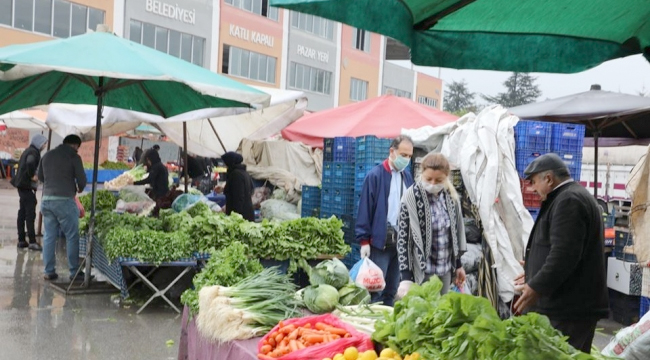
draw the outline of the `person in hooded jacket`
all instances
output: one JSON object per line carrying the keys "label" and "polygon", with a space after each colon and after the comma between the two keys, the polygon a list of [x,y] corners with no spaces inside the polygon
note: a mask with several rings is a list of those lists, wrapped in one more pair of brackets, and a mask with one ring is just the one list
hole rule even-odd
{"label": "person in hooded jacket", "polygon": [[246,172],[246,167],[243,163],[243,156],[235,152],[227,152],[221,157],[227,167],[227,178],[228,180],[224,189],[224,193],[226,197],[226,215],[235,212],[241,215],[248,221],[255,221],[252,199],[253,187],[253,182],[251,176]]}
{"label": "person in hooded jacket", "polygon": [[145,154],[145,158],[144,160],[148,170],[149,176],[142,180],[134,182],[134,185],[144,185],[149,184],[151,187],[150,197],[155,201],[164,197],[169,191],[169,187],[168,170],[162,162],[158,151],[149,151]]}
{"label": "person in hooded jacket", "polygon": [[459,196],[449,180],[450,164],[444,155],[437,153],[427,155],[421,162],[421,179],[407,190],[402,200],[399,221],[400,232],[398,237],[397,248],[401,280],[397,293],[398,298],[404,298],[413,283],[422,284],[435,275],[441,279],[443,286],[440,294],[445,294],[449,291],[452,280],[460,289],[465,281],[466,275],[461,263],[461,256],[466,250],[465,230]]}
{"label": "person in hooded jacket", "polygon": [[[41,158],[41,153],[45,148],[48,141],[45,136],[38,134],[33,137],[29,147],[22,154],[20,158],[15,176],[11,180],[12,185],[17,188],[19,196],[19,208],[17,218],[18,240],[18,248],[24,248],[29,247],[30,250],[41,251],[42,247],[36,241],[35,225],[37,198],[36,193],[38,184],[37,173],[38,166]],[[26,241],[26,235],[29,240],[29,245]],[[27,228],[27,233],[24,229]]]}

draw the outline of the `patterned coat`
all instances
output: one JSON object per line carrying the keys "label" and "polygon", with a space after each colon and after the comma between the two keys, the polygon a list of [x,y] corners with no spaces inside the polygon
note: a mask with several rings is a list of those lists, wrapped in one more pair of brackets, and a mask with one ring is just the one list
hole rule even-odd
{"label": "patterned coat", "polygon": [[[426,192],[420,184],[416,183],[406,191],[402,200],[399,221],[399,230],[397,246],[399,265],[402,280],[412,280],[420,285],[425,279],[425,270],[432,251],[431,208]],[[447,182],[444,189],[447,208],[449,212],[453,252],[452,257],[452,266],[458,269],[462,254],[466,251],[466,245],[464,225],[461,206],[457,194],[449,182]]]}

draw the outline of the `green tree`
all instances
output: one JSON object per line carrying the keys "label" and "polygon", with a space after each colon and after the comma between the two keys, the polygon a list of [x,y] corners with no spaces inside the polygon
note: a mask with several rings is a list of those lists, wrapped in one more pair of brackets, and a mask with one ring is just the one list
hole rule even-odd
{"label": "green tree", "polygon": [[515,72],[503,83],[506,88],[506,92],[500,93],[495,96],[483,95],[482,96],[485,100],[492,104],[499,104],[505,107],[513,107],[534,102],[543,94],[536,83],[537,78],[533,77],[528,73],[519,73]]}
{"label": "green tree", "polygon": [[449,84],[444,94],[444,110],[450,113],[456,113],[474,111],[476,107],[474,101],[475,93],[470,92],[464,79],[460,82],[454,81]]}

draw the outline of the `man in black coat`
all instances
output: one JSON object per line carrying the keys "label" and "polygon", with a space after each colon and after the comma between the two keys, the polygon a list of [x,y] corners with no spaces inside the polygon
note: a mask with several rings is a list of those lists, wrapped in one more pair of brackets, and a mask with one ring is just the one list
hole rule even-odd
{"label": "man in black coat", "polygon": [[[45,136],[38,134],[33,137],[28,148],[22,154],[20,158],[15,176],[11,180],[11,184],[17,188],[19,196],[19,209],[17,218],[18,240],[18,248],[24,248],[29,247],[30,250],[41,251],[42,247],[36,242],[35,225],[36,210],[37,200],[36,196],[37,184],[37,170],[41,157],[41,153],[45,148],[48,140]],[[26,240],[26,234],[29,240],[29,245]],[[25,228],[27,228],[27,235],[26,233]]]}
{"label": "man in black coat", "polygon": [[254,211],[252,202],[253,184],[251,176],[246,172],[246,167],[243,163],[243,158],[240,154],[233,152],[227,152],[221,157],[227,167],[227,180],[224,192],[226,199],[226,213],[230,214],[234,212],[238,213],[244,217],[247,221],[254,221]]}
{"label": "man in black coat", "polygon": [[515,305],[515,310],[519,312],[532,311],[548,316],[553,326],[569,338],[569,343],[577,349],[589,354],[598,319],[607,317],[609,312],[607,283],[603,252],[604,238],[601,210],[594,198],[586,189],[572,179],[564,162],[556,154],[545,154],[533,161],[525,171],[526,178],[530,180],[534,189],[542,198],[542,206],[528,241],[525,257],[525,285],[521,276],[518,285],[522,285],[522,295]]}

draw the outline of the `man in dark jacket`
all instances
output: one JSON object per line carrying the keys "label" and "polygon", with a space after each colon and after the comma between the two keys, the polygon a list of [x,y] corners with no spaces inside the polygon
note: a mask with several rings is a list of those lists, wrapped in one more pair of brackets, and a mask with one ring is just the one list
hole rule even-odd
{"label": "man in dark jacket", "polygon": [[168,170],[162,162],[158,152],[154,150],[152,151],[148,151],[145,155],[145,163],[147,167],[149,175],[144,179],[139,181],[134,182],[134,185],[142,185],[149,184],[151,187],[151,192],[150,196],[155,202],[169,193],[169,187]]}
{"label": "man in dark jacket", "polygon": [[530,164],[525,171],[526,178],[531,180],[533,187],[543,200],[541,209],[528,241],[525,257],[525,283],[522,289],[522,295],[515,305],[515,310],[519,312],[532,311],[548,316],[553,326],[569,338],[569,343],[577,349],[589,354],[595,331],[597,321],[608,316],[609,310],[605,265],[603,256],[604,240],[603,226],[600,208],[591,194],[583,187],[572,179],[564,162],[556,154],[547,154],[539,157]]}
{"label": "man in dark jacket", "polygon": [[234,152],[227,152],[221,157],[227,167],[227,180],[224,192],[226,199],[226,214],[230,215],[233,211],[243,216],[247,221],[255,221],[252,199],[253,187],[253,182],[251,176],[246,172],[246,167],[243,163],[243,156]]}
{"label": "man in dark jacket", "polygon": [[413,153],[413,142],[408,136],[400,136],[392,142],[387,160],[370,170],[365,179],[361,194],[355,229],[355,235],[361,246],[360,253],[362,258],[368,257],[383,271],[386,284],[385,289],[381,292],[372,292],[371,302],[382,302],[386,305],[393,306],[400,279],[399,264],[396,247],[398,228],[398,219],[402,195],[414,182],[412,176],[408,171],[404,171],[409,164]]}
{"label": "man in dark jacket", "polygon": [[55,255],[56,241],[61,231],[65,237],[68,262],[71,280],[83,280],[84,276],[83,271],[75,278],[76,273],[79,267],[79,231],[78,226],[80,211],[75,201],[76,194],[83,192],[87,181],[81,158],[77,153],[82,141],[77,135],[69,135],[64,138],[63,143],[43,156],[38,171],[38,178],[43,184],[43,198],[41,209],[43,215],[45,232],[43,242],[44,279],[49,280],[56,280],[58,276],[55,270],[56,260]]}
{"label": "man in dark jacket", "polygon": [[[29,247],[30,250],[41,251],[42,247],[36,242],[35,225],[36,209],[37,201],[36,196],[37,184],[37,170],[41,157],[41,153],[45,148],[48,140],[45,136],[38,134],[33,137],[29,147],[22,154],[20,158],[15,176],[11,180],[11,184],[17,188],[19,196],[19,208],[17,218],[18,240],[18,248],[24,248]],[[29,239],[29,245],[26,241],[26,234]],[[26,233],[25,228],[27,228],[27,235]]]}

